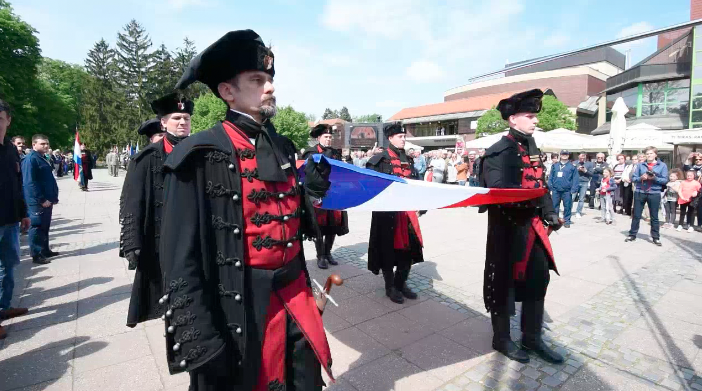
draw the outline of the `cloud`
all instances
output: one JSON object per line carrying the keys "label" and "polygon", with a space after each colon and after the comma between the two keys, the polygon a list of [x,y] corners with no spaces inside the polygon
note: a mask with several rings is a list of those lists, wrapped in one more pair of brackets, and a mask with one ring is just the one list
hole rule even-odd
{"label": "cloud", "polygon": [[562,46],[570,41],[570,36],[563,33],[558,32],[551,35],[544,40],[543,44],[547,47],[557,47]]}
{"label": "cloud", "polygon": [[[638,22],[628,26],[621,29],[616,36],[616,38],[623,38],[653,30],[654,28],[650,23],[644,21]],[[614,48],[621,51],[625,51],[644,44],[656,38],[654,37],[645,39],[641,39],[618,45],[615,45]]]}
{"label": "cloud", "polygon": [[406,76],[416,82],[433,82],[440,81],[444,75],[442,68],[434,62],[421,60],[412,63],[406,70]]}

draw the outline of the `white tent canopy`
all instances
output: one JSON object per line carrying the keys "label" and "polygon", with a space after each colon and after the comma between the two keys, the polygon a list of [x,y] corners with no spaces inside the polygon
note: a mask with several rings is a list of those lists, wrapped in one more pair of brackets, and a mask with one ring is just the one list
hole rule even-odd
{"label": "white tent canopy", "polygon": [[663,142],[665,143],[677,145],[689,145],[702,144],[702,129],[688,129],[686,130],[677,131],[671,132],[666,132],[663,138]]}
{"label": "white tent canopy", "polygon": [[420,151],[424,149],[424,147],[414,144],[408,141],[405,141],[405,145],[404,147],[405,151],[412,149],[416,151]]}
{"label": "white tent canopy", "polygon": [[[663,151],[672,151],[674,146],[664,143],[668,133],[657,128],[653,127],[644,128],[643,126],[639,128],[632,127],[627,129],[623,144],[619,150],[621,151],[642,150],[649,146],[654,146]],[[609,135],[601,135],[597,136],[594,136],[595,141],[593,145],[601,150],[607,150],[609,145]]]}
{"label": "white tent canopy", "polygon": [[[595,143],[595,136],[580,134],[570,130],[560,128],[546,132],[538,130],[534,132],[534,137],[537,145],[543,152],[552,152],[557,153],[564,149],[574,152],[578,152],[582,151],[587,152],[603,151],[607,150],[607,143],[602,147]],[[488,148],[509,132],[505,131],[500,133],[483,137],[467,142],[465,148],[468,149],[477,149]]]}

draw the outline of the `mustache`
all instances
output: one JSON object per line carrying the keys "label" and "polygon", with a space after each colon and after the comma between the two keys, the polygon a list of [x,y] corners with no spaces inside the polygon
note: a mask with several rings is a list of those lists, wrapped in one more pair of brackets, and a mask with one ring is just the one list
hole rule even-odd
{"label": "mustache", "polygon": [[264,103],[268,102],[272,104],[272,105],[276,105],[277,104],[277,100],[275,96],[271,95],[271,96],[267,98],[262,100],[262,103]]}

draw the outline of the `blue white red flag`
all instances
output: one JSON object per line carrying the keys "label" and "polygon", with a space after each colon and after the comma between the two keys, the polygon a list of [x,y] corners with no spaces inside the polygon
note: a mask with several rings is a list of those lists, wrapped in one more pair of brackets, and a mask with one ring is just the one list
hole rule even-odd
{"label": "blue white red flag", "polygon": [[[358,167],[337,160],[327,159],[319,153],[312,156],[316,163],[325,158],[331,166],[330,182],[331,186],[319,207],[324,209],[335,210],[368,211],[412,211],[519,202],[537,198],[545,194],[547,189],[505,189],[472,187],[442,184],[401,178]],[[300,162],[300,171],[303,176],[304,162]]]}
{"label": "blue white red flag", "polygon": [[76,132],[73,152],[74,170],[74,180],[78,181],[82,172],[82,159],[80,145],[79,133]]}

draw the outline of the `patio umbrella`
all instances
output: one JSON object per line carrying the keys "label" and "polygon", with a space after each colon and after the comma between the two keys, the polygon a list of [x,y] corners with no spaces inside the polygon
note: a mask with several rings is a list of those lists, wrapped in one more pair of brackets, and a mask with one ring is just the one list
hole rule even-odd
{"label": "patio umbrella", "polygon": [[609,141],[608,150],[611,164],[616,160],[616,155],[621,153],[624,145],[625,137],[627,131],[625,114],[629,112],[629,109],[624,102],[623,98],[619,97],[616,100],[612,109],[612,114],[611,127],[609,135]]}

